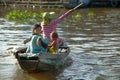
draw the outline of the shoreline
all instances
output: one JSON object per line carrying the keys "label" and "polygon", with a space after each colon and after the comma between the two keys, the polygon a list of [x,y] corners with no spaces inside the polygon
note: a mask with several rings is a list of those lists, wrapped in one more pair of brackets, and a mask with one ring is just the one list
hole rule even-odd
{"label": "shoreline", "polygon": [[[42,8],[71,8],[76,7],[72,4],[71,4],[67,1],[62,0],[56,1],[41,1],[27,0],[18,0],[12,1],[14,0],[4,2],[6,1],[3,0],[1,1],[0,2],[0,6],[6,7],[10,7],[8,6],[13,7],[19,7],[23,6],[21,7],[33,8],[37,7]],[[91,4],[81,7],[82,8],[103,8],[101,7],[106,8],[120,8],[120,5],[116,7],[114,7],[109,5],[105,2],[101,3],[102,2],[99,2],[95,3],[97,2],[92,2]]]}

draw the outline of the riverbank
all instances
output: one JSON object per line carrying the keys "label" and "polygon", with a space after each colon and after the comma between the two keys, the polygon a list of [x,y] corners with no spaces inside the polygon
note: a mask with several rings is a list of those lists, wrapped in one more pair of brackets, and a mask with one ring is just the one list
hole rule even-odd
{"label": "riverbank", "polygon": [[60,7],[58,8],[64,7],[63,4],[63,3],[67,3],[67,2],[62,0],[50,1],[34,0],[13,0],[15,1],[11,0],[12,1],[6,1],[2,0],[1,2],[0,0],[0,5],[3,6],[7,7],[8,6],[18,6],[31,7]]}
{"label": "riverbank", "polygon": [[[44,8],[42,7],[52,8],[50,7],[59,8],[72,8],[81,3],[81,2],[82,1],[78,0],[78,2],[73,1],[75,2],[71,2],[68,0],[43,0],[45,1],[41,0],[0,0],[0,6],[5,6],[6,7],[10,6],[17,7],[22,7],[20,6],[25,7],[32,7],[33,8],[37,7]],[[108,7],[113,8],[114,7],[119,8],[120,7],[119,3],[120,5],[120,1],[118,0],[116,3],[114,0],[114,2],[111,0],[112,1],[108,0],[99,0],[101,1],[97,0],[87,0],[90,1],[86,4],[88,5],[82,6],[86,8],[87,6],[88,8],[95,7],[93,8],[102,7]],[[85,2],[84,0],[83,2]]]}

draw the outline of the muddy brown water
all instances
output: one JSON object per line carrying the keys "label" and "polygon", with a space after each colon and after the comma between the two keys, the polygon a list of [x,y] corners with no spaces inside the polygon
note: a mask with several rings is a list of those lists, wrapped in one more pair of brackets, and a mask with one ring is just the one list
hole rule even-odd
{"label": "muddy brown water", "polygon": [[[17,8],[1,8],[0,11],[0,46],[1,44],[0,53],[0,80],[120,80],[120,9],[118,8],[98,8],[84,9],[80,9],[76,10],[73,14],[79,12],[82,14],[82,18],[75,20],[71,15],[59,24],[58,25],[57,29],[59,34],[67,43],[71,50],[70,55],[68,55],[72,58],[73,62],[70,66],[66,67],[64,70],[54,71],[45,72],[33,73],[28,73],[23,71],[19,66],[14,58],[10,54],[6,52],[8,48],[18,46],[24,46],[23,44],[23,40],[27,37],[31,35],[31,30],[33,25],[29,24],[25,24],[17,23],[13,21],[7,21],[4,17],[4,15],[8,13],[10,11]],[[62,8],[60,9],[28,9],[32,11],[37,11],[41,10],[46,11],[51,11],[55,10],[58,14],[62,14],[67,10]]]}

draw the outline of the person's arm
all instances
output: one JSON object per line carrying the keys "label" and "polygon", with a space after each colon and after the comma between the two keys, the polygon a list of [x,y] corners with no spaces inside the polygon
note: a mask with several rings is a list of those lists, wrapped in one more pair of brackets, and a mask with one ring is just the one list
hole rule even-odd
{"label": "person's arm", "polygon": [[52,42],[49,47],[52,47],[53,49],[57,49],[58,45],[57,40],[56,40]]}
{"label": "person's arm", "polygon": [[48,44],[43,41],[41,40],[43,39],[39,39],[40,43],[42,47],[47,48],[48,46]]}
{"label": "person's arm", "polygon": [[24,40],[24,44],[28,43],[30,40],[29,38]]}
{"label": "person's arm", "polygon": [[54,40],[51,44],[50,42],[50,47],[54,47],[55,43],[55,42]]}
{"label": "person's arm", "polygon": [[30,36],[30,38],[25,39],[23,43],[26,44],[27,43],[31,40],[32,36]]}
{"label": "person's arm", "polygon": [[65,18],[71,14],[74,10],[75,9],[71,9],[69,10],[65,13],[56,19],[55,18],[55,23],[59,23],[60,22]]}

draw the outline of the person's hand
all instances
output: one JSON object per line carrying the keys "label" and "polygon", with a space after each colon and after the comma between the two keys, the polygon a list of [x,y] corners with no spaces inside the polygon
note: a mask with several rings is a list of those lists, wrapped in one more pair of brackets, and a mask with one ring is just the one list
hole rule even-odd
{"label": "person's hand", "polygon": [[22,43],[25,44],[27,43],[26,40]]}
{"label": "person's hand", "polygon": [[27,39],[26,40],[25,39],[23,43],[25,44],[31,40]]}

